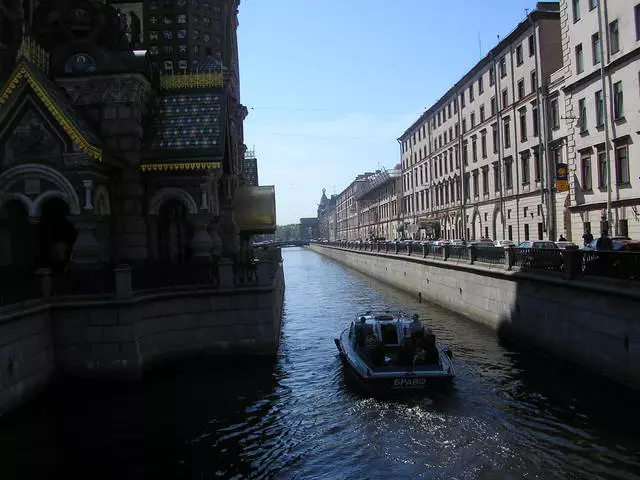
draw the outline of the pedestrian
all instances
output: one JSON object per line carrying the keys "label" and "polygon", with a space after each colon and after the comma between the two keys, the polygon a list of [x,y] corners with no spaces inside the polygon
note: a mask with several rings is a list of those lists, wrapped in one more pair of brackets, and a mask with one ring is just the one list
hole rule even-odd
{"label": "pedestrian", "polygon": [[597,250],[603,250],[608,251],[613,250],[613,244],[611,239],[608,235],[608,231],[604,229],[601,233],[601,237],[597,240],[596,247]]}
{"label": "pedestrian", "polygon": [[566,241],[566,238],[562,235],[564,234],[561,234],[558,239],[558,242],[562,242]]}
{"label": "pedestrian", "polygon": [[589,230],[586,230],[582,237],[583,238],[584,246],[588,246],[593,240],[594,237],[593,236]]}

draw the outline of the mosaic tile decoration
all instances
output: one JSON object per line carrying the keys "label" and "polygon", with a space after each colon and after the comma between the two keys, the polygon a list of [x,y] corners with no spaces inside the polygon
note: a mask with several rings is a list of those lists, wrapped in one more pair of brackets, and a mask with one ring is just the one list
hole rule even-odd
{"label": "mosaic tile decoration", "polygon": [[152,114],[151,129],[152,134],[147,143],[148,147],[154,150],[173,150],[214,149],[221,148],[224,129],[224,95],[210,93],[172,94],[157,96]]}

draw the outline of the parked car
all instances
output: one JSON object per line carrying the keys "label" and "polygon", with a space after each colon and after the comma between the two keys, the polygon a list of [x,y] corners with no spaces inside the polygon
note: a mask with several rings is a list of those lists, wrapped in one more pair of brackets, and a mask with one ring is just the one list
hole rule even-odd
{"label": "parked car", "polygon": [[518,246],[518,253],[522,266],[529,268],[553,270],[560,270],[563,264],[560,249],[553,241],[534,240],[522,241]]}
{"label": "parked car", "polygon": [[479,239],[471,240],[467,243],[468,245],[485,246],[494,246],[494,241],[488,238],[481,238]]}
{"label": "parked car", "polygon": [[565,249],[569,246],[576,247],[578,246],[572,242],[568,241],[558,241],[554,243],[561,249]]}
{"label": "parked car", "polygon": [[513,241],[509,240],[495,240],[493,243],[494,246],[499,247],[515,246],[515,244]]}

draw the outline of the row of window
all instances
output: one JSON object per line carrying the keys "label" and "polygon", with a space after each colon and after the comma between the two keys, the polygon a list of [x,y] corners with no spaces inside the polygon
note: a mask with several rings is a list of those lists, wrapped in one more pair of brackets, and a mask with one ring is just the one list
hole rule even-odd
{"label": "row of window", "polygon": [[[160,3],[156,0],[149,0],[148,4],[149,10],[157,10],[161,7],[162,9],[169,10],[176,8],[185,8],[187,5],[187,0],[162,0]],[[222,13],[222,7],[219,5],[214,5],[212,6],[210,2],[202,2],[202,9],[205,11],[212,11],[218,15]],[[191,0],[191,7],[195,9],[200,8],[199,0]]]}
{"label": "row of window", "polygon": [[[172,56],[176,55],[183,56],[188,56],[189,52],[187,45],[175,45],[175,49],[173,45],[165,45],[160,48],[160,46],[154,45],[149,45],[149,53],[154,56],[158,56],[162,53],[163,56]],[[194,45],[191,49],[192,55],[197,57],[201,55],[206,55],[208,56],[213,55],[213,50],[209,47],[202,48],[200,45]],[[221,55],[221,52],[220,51],[214,53],[218,59]]]}
{"label": "row of window", "polygon": [[[432,148],[434,151],[439,149],[458,138],[460,131],[459,124],[456,122],[454,126],[445,131],[434,138]],[[428,154],[426,144],[423,148],[413,153],[413,155],[407,159],[403,160],[405,169],[409,165],[415,163]],[[479,108],[479,123],[476,122],[476,112],[471,112],[469,117],[471,129],[487,120],[484,103]],[[526,89],[524,80],[522,77],[517,83],[517,101],[523,100],[526,95]],[[502,92],[500,108],[503,109],[510,105],[509,91],[506,87]],[[531,71],[530,79],[531,94],[537,90],[537,76],[535,71]],[[490,117],[493,117],[498,112],[498,103],[493,96],[490,101]],[[467,120],[466,117],[462,119],[462,134],[467,133]],[[534,130],[537,130],[537,110],[534,106]],[[418,130],[418,141],[422,141],[420,129]],[[526,131],[526,127],[521,130]],[[559,126],[559,117],[558,119],[558,128]],[[414,132],[414,140],[416,135]]]}
{"label": "row of window", "polygon": [[[162,36],[160,35],[160,31],[152,30],[148,32],[148,40],[151,42],[156,42],[160,40],[169,41],[175,40],[180,41],[188,40],[189,36],[186,29],[180,29],[175,31],[167,30],[162,31]],[[200,32],[197,28],[191,31],[191,40],[196,41],[200,40]],[[202,32],[202,41],[205,43],[210,43],[212,38],[211,34],[208,32]],[[213,43],[220,46],[222,42],[222,37],[216,36]]]}
{"label": "row of window", "polygon": [[360,224],[368,224],[386,220],[388,221],[396,218],[397,212],[397,200],[392,200],[387,203],[376,206],[369,210],[360,214]]}
{"label": "row of window", "polygon": [[[454,171],[454,160],[456,169],[460,168],[458,146],[456,145],[434,156],[433,161],[433,172],[434,178],[445,175],[450,171]],[[473,162],[478,161],[480,155],[485,160],[488,156],[487,128],[470,136],[471,150],[471,158]],[[519,118],[519,138],[521,143],[527,142],[529,138],[528,117],[527,110],[525,106],[518,111]],[[511,116],[503,117],[503,133],[502,144],[506,150],[512,147]],[[531,111],[532,137],[537,138],[539,131],[537,106],[533,103]],[[497,154],[500,143],[497,123],[491,124],[493,154]],[[552,126],[559,128],[559,112],[557,98],[551,102]],[[464,140],[462,147],[462,160],[465,166],[468,165],[469,151],[469,140]],[[408,178],[412,173],[408,173],[403,177]],[[420,160],[426,157],[422,155],[421,150]]]}
{"label": "row of window", "polygon": [[[405,196],[405,211],[410,212],[429,209],[431,204],[434,208],[447,206],[461,202],[461,191],[464,186],[465,199],[470,201],[472,192],[474,199],[478,200],[481,196],[487,198],[490,193],[490,181],[489,166],[484,166],[464,175],[463,187],[458,175],[430,188]],[[626,186],[630,184],[629,161],[629,147],[627,143],[617,145],[613,154],[614,179],[618,186]],[[513,157],[507,157],[504,163],[504,184],[501,184],[501,168],[498,162],[493,162],[493,184],[495,192],[500,192],[501,188],[508,190],[512,189],[514,176]],[[595,155],[597,187],[603,190],[607,188],[607,162],[605,149],[598,149]],[[583,153],[581,157],[581,188],[588,192],[592,190],[593,174],[591,153]],[[520,179],[523,186],[530,183],[530,163],[532,159],[528,152],[523,152],[520,159]],[[539,183],[541,174],[541,167],[538,155],[534,150],[533,157],[533,165],[534,181]],[[561,148],[554,148],[552,152],[552,160],[554,164],[562,162]]]}
{"label": "row of window", "polygon": [[[581,18],[581,0],[572,0],[572,4],[573,18],[574,23],[578,22]],[[597,0],[587,0],[589,5],[589,10],[591,11],[597,7]]]}
{"label": "row of window", "polygon": [[[614,120],[620,120],[624,118],[624,100],[623,83],[620,81],[613,84],[613,112]],[[600,90],[595,93],[595,124],[597,128],[603,128],[605,116],[605,105],[602,90]],[[578,100],[578,126],[582,134],[588,132],[588,126],[589,122],[587,109],[586,98],[582,98]]]}
{"label": "row of window", "polygon": [[[592,160],[595,160],[596,166],[596,176],[597,186],[599,189],[606,190],[608,185],[607,176],[607,157],[605,149],[601,148],[596,151],[595,159],[590,152],[586,152],[581,155],[581,186],[582,190],[589,192],[593,190],[593,175]],[[626,186],[630,184],[629,158],[628,144],[621,144],[616,147],[613,153],[614,179],[617,185],[622,186]]]}
{"label": "row of window", "polygon": [[[427,165],[422,165],[410,174],[404,176],[403,183],[405,190],[410,190],[415,185],[423,185],[428,182],[428,172]],[[531,181],[531,154],[528,149],[520,153],[520,172],[522,185],[528,185]],[[441,157],[433,163],[432,168],[434,172],[434,181],[438,181],[439,177],[447,173],[447,163],[451,170],[448,171],[454,172],[453,164],[453,160],[450,156],[448,163],[446,157]],[[510,156],[505,159],[505,188],[509,189],[513,188],[511,164],[514,158]],[[535,182],[540,182],[540,163],[537,150],[533,150],[533,176]],[[552,160],[553,164],[562,163],[562,147],[551,149]],[[495,178],[495,191],[500,191],[499,170],[499,161],[493,162]],[[489,170],[489,166],[485,165],[472,171],[470,175],[477,176],[479,171],[485,172]],[[488,178],[484,179],[485,174],[483,172],[483,186],[486,182],[486,186],[482,189],[485,195],[489,195]],[[453,181],[451,177],[439,181],[446,183]],[[474,189],[476,196],[479,196],[479,189]],[[456,168],[460,167],[456,157]]]}
{"label": "row of window", "polygon": [[[181,25],[186,25],[189,18],[187,14],[179,14],[175,15],[165,15],[161,17],[154,15],[149,17],[149,21],[153,26],[166,25],[170,25],[174,24]],[[201,20],[198,15],[190,15],[190,27],[197,26],[201,24],[206,28],[210,27],[212,24],[211,18],[207,16],[203,16]],[[216,19],[213,23],[213,27],[216,32],[222,32],[222,22]]]}
{"label": "row of window", "polygon": [[[591,37],[592,62],[594,66],[600,64],[602,57],[602,46],[599,33],[595,33]],[[619,38],[618,21],[616,20],[609,25],[610,44],[609,42],[610,53],[615,54],[620,50],[619,45]],[[579,74],[584,72],[584,53],[582,43],[575,46],[575,53],[576,73]]]}

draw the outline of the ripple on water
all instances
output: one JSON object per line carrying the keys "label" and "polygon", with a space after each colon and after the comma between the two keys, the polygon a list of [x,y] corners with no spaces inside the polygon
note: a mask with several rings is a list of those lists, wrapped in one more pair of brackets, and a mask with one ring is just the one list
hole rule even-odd
{"label": "ripple on water", "polygon": [[[93,465],[92,478],[138,478],[151,475],[164,478],[321,479],[522,479],[638,478],[640,474],[640,422],[636,413],[637,399],[605,394],[609,384],[589,385],[545,360],[498,341],[492,331],[428,303],[418,304],[414,298],[341,266],[306,249],[284,249],[286,288],[281,344],[276,365],[246,368],[199,366],[148,377],[124,392],[87,390],[74,395],[48,398],[0,424],[0,454],[4,478],[32,478],[86,471],[69,460],[78,451]],[[452,347],[457,375],[452,392],[392,401],[376,399],[356,391],[346,380],[333,340],[359,310],[374,308],[401,308],[417,312],[430,323],[440,341]],[[38,458],[39,462],[25,460],[24,451]],[[49,427],[64,418],[64,428]]]}

